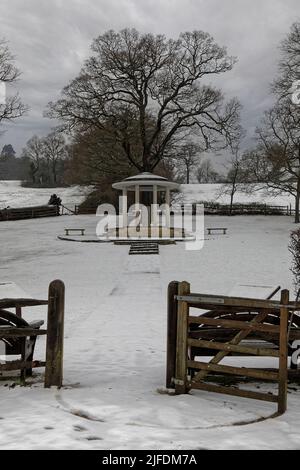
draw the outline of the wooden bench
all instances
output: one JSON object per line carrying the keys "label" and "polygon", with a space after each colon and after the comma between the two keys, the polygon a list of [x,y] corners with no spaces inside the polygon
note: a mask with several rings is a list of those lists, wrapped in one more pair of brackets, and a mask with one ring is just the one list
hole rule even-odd
{"label": "wooden bench", "polygon": [[85,233],[85,229],[79,228],[65,228],[65,235],[68,236],[69,234],[69,232],[81,232],[82,237]]}
{"label": "wooden bench", "polygon": [[208,234],[209,235],[210,235],[212,231],[223,231],[224,236],[225,235],[227,230],[227,228],[222,228],[218,227],[220,228],[207,228]]}

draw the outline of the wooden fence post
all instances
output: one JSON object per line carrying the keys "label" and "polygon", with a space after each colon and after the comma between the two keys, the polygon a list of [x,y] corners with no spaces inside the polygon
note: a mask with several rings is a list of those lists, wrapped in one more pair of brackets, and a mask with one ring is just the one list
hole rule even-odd
{"label": "wooden fence post", "polygon": [[[187,392],[187,346],[188,324],[188,318],[189,308],[187,302],[183,301],[178,301],[177,329],[176,356],[176,364],[175,387],[176,394],[181,394]],[[185,281],[179,283],[178,290],[178,295],[182,296],[190,294],[190,284]]]}
{"label": "wooden fence post", "polygon": [[59,280],[54,280],[49,284],[48,305],[47,336],[46,351],[45,387],[55,386],[60,387],[62,386],[63,372],[63,349],[64,327],[64,310],[65,288],[64,283]]}
{"label": "wooden fence post", "polygon": [[[278,401],[278,413],[282,414],[286,411],[287,405],[287,379],[288,345],[288,312],[289,312],[287,307],[280,307],[280,333],[279,356],[279,378]],[[288,305],[289,301],[289,290],[282,290],[281,295],[281,299],[280,301],[281,305]]]}
{"label": "wooden fence post", "polygon": [[175,298],[176,295],[178,295],[178,289],[179,281],[171,281],[168,286],[167,313],[167,353],[166,362],[167,360],[166,369],[166,388],[174,388],[173,378],[175,377],[176,357],[176,349],[177,327],[177,308],[178,302]]}

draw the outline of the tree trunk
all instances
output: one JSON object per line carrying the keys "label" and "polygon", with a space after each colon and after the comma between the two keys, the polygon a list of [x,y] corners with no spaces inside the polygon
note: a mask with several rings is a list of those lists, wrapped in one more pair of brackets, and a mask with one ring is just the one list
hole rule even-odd
{"label": "tree trunk", "polygon": [[187,169],[186,176],[187,184],[189,184],[190,180],[190,171],[188,167]]}
{"label": "tree trunk", "polygon": [[295,197],[295,218],[294,222],[297,223],[299,223],[300,220],[299,219],[300,198],[300,192],[298,190],[298,186],[297,189],[297,195]]}
{"label": "tree trunk", "polygon": [[[294,222],[297,223],[299,223],[299,209],[300,191],[300,175],[298,172],[297,185],[295,199],[295,218]],[[299,148],[299,158],[300,156],[300,146]],[[299,159],[299,164],[300,162],[300,157]]]}
{"label": "tree trunk", "polygon": [[232,215],[233,197],[234,199],[234,191],[231,191],[230,198],[230,203],[229,214]]}
{"label": "tree trunk", "polygon": [[151,172],[152,170],[152,168],[150,162],[151,159],[149,154],[148,153],[144,153],[143,155],[142,166],[142,172]]}
{"label": "tree trunk", "polygon": [[53,183],[56,184],[57,182],[56,166],[56,165],[57,164],[53,163],[52,167]]}

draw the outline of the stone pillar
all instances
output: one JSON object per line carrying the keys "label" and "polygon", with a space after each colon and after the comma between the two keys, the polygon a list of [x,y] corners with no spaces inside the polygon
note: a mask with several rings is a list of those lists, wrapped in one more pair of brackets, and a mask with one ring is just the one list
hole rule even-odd
{"label": "stone pillar", "polygon": [[165,215],[166,219],[166,226],[169,227],[170,227],[170,203],[171,199],[170,198],[170,189],[168,188],[166,188],[166,198],[165,196],[166,211]]}
{"label": "stone pillar", "polygon": [[153,188],[153,198],[152,209],[152,213],[151,222],[153,226],[158,226],[158,215],[157,192],[157,185],[154,185]]}
{"label": "stone pillar", "polygon": [[127,201],[127,189],[123,187],[122,192],[121,205],[122,221],[123,227],[127,227],[128,223],[127,212],[128,212]]}
{"label": "stone pillar", "polygon": [[139,189],[139,185],[135,185],[135,206],[137,211],[139,208],[140,198]]}

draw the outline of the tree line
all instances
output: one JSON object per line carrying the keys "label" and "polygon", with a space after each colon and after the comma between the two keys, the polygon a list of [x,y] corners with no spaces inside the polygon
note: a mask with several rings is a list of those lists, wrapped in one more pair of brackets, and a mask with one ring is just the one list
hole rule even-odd
{"label": "tree line", "polygon": [[35,135],[29,139],[26,145],[23,149],[20,157],[18,159],[11,144],[7,144],[3,146],[0,156],[0,178],[4,180],[22,180],[24,185],[42,187],[62,185],[66,184],[65,179],[65,164],[68,154],[68,147],[66,144],[65,137],[59,132],[54,131],[42,138]]}

